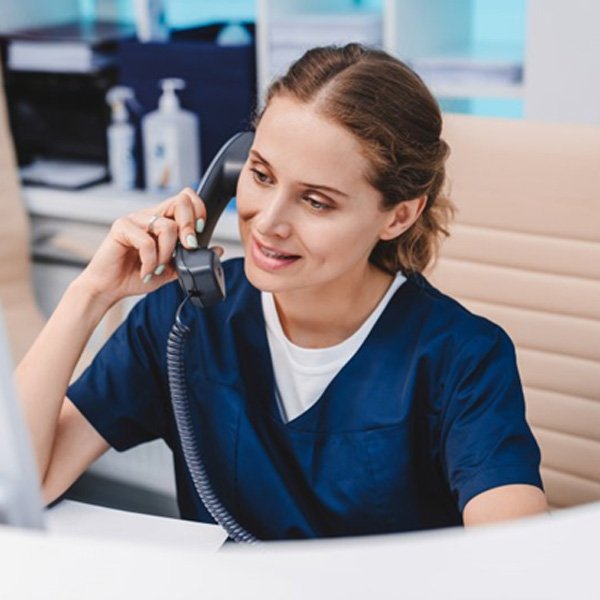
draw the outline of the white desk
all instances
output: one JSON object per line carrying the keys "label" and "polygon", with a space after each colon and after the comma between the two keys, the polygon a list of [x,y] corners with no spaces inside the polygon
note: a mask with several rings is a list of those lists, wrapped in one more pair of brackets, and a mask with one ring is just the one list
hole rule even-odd
{"label": "white desk", "polygon": [[461,600],[559,599],[596,600],[600,597],[598,570],[598,535],[600,531],[600,502],[586,507],[566,510],[552,517],[547,516],[466,531],[455,529],[428,533],[315,542],[272,543],[260,548],[238,548],[210,554],[184,548],[60,535],[45,535],[0,527],[0,598],[61,599],[140,598],[146,600],[198,598],[279,600],[393,598]]}
{"label": "white desk", "polygon": [[138,545],[159,545],[164,551],[170,547],[181,550],[187,550],[200,553],[214,553],[220,548],[227,538],[225,531],[218,526],[124,511],[101,507],[74,501],[64,500],[46,512],[46,522],[47,530],[51,535],[65,536],[105,541],[134,543]]}

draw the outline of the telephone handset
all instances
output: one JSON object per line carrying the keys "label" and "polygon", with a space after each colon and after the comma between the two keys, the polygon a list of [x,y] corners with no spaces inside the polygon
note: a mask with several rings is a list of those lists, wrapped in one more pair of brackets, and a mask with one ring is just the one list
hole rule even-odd
{"label": "telephone handset", "polygon": [[188,299],[201,309],[212,306],[225,298],[225,284],[223,270],[218,256],[207,247],[218,219],[230,200],[236,193],[237,180],[246,161],[254,136],[253,132],[243,132],[235,135],[222,147],[209,166],[200,183],[198,193],[206,205],[207,219],[203,232],[198,236],[199,249],[189,251],[179,244],[175,251],[175,265],[181,287],[186,293],[186,297],[177,310],[167,343],[167,365],[169,385],[174,418],[179,435],[183,454],[193,483],[199,497],[209,513],[225,530],[233,541],[258,545],[259,540],[239,524],[220,501],[214,492],[196,442],[189,403],[187,398],[184,353],[186,339],[191,330],[181,319],[181,312]]}
{"label": "telephone handset", "polygon": [[223,272],[218,256],[207,248],[218,219],[230,200],[235,195],[238,178],[248,155],[254,136],[253,132],[243,132],[235,135],[226,142],[209,165],[199,185],[197,192],[206,205],[207,217],[205,227],[202,233],[198,235],[199,249],[189,250],[178,244],[175,254],[175,265],[181,287],[188,295],[192,303],[198,307],[205,308],[213,305],[224,299],[226,294]]}

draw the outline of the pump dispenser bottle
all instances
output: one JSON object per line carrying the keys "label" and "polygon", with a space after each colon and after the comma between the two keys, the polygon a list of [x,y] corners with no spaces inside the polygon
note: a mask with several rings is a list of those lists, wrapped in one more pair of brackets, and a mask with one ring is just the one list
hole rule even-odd
{"label": "pump dispenser bottle", "polygon": [[135,128],[129,121],[127,102],[134,100],[134,94],[131,88],[123,86],[115,86],[108,91],[106,99],[112,110],[112,121],[107,130],[108,155],[110,176],[114,187],[120,190],[129,190],[134,188],[136,180],[135,143]]}
{"label": "pump dispenser bottle", "polygon": [[145,116],[142,121],[142,131],[144,150],[144,160],[146,187],[151,192],[175,192],[187,186],[196,187],[200,178],[199,125],[199,119],[194,113],[181,109],[176,91],[185,88],[185,83],[182,79],[168,78],[160,81],[163,92],[159,100],[158,109]]}

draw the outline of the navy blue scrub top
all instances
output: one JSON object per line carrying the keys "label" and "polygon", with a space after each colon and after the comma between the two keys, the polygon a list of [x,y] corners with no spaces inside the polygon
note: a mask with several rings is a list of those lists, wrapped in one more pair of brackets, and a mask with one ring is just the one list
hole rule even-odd
{"label": "navy blue scrub top", "polygon": [[[524,417],[524,401],[511,340],[497,325],[474,315],[430,285],[421,275],[413,275],[398,289],[360,349],[335,377],[316,404],[290,422],[283,422],[274,393],[274,378],[259,293],[246,279],[241,258],[224,263],[229,297],[222,303],[205,311],[187,304],[181,319],[193,328],[185,349],[188,392],[199,449],[217,495],[241,525],[260,539],[310,538],[408,531],[462,524],[461,513],[468,500],[485,490],[507,484],[530,484],[540,487],[539,450]],[[196,494],[184,460],[170,404],[166,363],[166,340],[183,295],[176,281],[157,290],[139,302],[78,381],[69,388],[67,395],[110,445],[120,451],[162,437],[173,451],[180,511],[184,519],[213,522]]]}

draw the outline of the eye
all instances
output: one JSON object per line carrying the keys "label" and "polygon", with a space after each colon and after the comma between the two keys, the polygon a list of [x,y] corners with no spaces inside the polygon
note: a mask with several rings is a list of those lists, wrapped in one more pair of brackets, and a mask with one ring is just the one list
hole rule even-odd
{"label": "eye", "polygon": [[333,208],[331,205],[324,203],[317,199],[313,197],[307,195],[303,196],[303,200],[313,209],[318,212],[323,212],[327,210],[331,210]]}
{"label": "eye", "polygon": [[264,172],[256,168],[251,168],[250,170],[252,173],[254,179],[257,183],[262,184],[266,184],[270,183],[270,179],[267,173]]}

